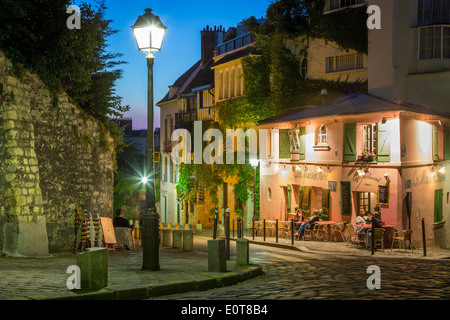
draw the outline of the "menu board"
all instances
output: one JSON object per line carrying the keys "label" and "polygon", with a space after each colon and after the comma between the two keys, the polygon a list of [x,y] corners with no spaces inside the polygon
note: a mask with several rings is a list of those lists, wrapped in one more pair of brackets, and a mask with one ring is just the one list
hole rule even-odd
{"label": "menu board", "polygon": [[345,215],[350,216],[352,215],[352,197],[351,186],[351,182],[347,181],[342,181],[340,182],[341,196],[341,215]]}
{"label": "menu board", "polygon": [[385,205],[389,205],[389,186],[378,186],[378,203]]}

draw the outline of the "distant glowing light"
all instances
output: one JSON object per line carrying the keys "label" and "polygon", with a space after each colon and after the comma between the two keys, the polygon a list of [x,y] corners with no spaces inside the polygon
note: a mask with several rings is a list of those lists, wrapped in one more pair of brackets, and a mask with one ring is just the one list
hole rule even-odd
{"label": "distant glowing light", "polygon": [[365,171],[361,170],[359,170],[357,171],[359,176],[365,176],[366,175]]}
{"label": "distant glowing light", "polygon": [[445,174],[446,172],[446,168],[444,167],[442,167],[438,172],[442,174]]}
{"label": "distant glowing light", "polygon": [[143,184],[147,184],[148,182],[148,178],[147,177],[143,177],[142,179],[141,177],[141,181]]}

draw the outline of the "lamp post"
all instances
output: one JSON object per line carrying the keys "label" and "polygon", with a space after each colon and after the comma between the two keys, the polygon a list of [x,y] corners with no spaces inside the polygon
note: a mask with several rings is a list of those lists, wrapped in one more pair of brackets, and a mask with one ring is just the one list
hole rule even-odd
{"label": "lamp post", "polygon": [[256,198],[256,179],[257,171],[256,171],[259,164],[259,161],[256,159],[252,159],[251,158],[250,163],[254,170],[254,189],[253,200],[254,208],[253,221],[255,218],[257,213]]}
{"label": "lamp post", "polygon": [[[147,108],[148,116],[147,123],[148,127],[147,144],[147,163],[146,165],[148,174],[154,173],[153,161],[154,141],[153,131],[154,123],[153,106],[154,102],[153,93],[153,74],[154,58],[153,53],[160,51],[162,44],[166,28],[162,23],[158,16],[154,16],[151,9],[146,9],[144,15],[139,16],[135,24],[132,28],[134,33],[139,50],[146,53],[148,72],[148,103]],[[143,216],[143,234],[142,238],[143,254],[143,270],[160,271],[159,258],[160,237],[159,232],[159,222],[160,218],[156,208],[156,196],[155,191],[154,174],[151,179],[144,180],[146,187],[146,209]]]}

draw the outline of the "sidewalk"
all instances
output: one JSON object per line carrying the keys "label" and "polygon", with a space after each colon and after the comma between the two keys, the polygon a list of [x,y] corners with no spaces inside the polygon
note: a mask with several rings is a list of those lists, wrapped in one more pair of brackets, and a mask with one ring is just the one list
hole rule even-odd
{"label": "sidewalk", "polygon": [[[256,236],[254,241],[253,237],[246,232],[245,237],[252,244],[264,245],[269,246],[302,251],[303,252],[321,254],[333,254],[353,256],[372,256],[372,253],[370,249],[358,248],[354,245],[343,242],[325,241],[295,240],[293,246],[291,238],[285,238],[279,237],[277,243],[275,237],[266,236],[265,241],[263,236]],[[433,259],[450,259],[450,249],[431,248],[427,248],[427,255],[425,256],[422,248],[415,248],[412,253],[410,250],[399,249],[395,247],[391,250],[390,246],[384,248],[384,251],[379,249],[375,252],[374,257],[393,258]],[[212,232],[209,230],[202,231],[202,236],[211,236]],[[233,241],[234,238],[232,232],[231,231],[230,236]],[[219,238],[224,238],[222,234]],[[236,232],[234,236],[238,236]]]}
{"label": "sidewalk", "polygon": [[[263,274],[262,268],[257,266],[236,266],[233,246],[231,252],[231,258],[227,263],[227,273],[220,274],[208,272],[208,257],[206,252],[195,251],[198,246],[206,246],[208,240],[212,239],[212,230],[205,230],[194,237],[194,252],[183,252],[179,249],[175,249],[164,247],[160,249],[160,262],[161,270],[157,272],[142,271],[142,252],[118,252],[108,254],[109,271],[108,278],[109,287],[97,292],[79,294],[69,291],[66,286],[66,281],[70,275],[66,273],[68,267],[76,264],[76,255],[57,255],[51,258],[27,259],[0,257],[0,300],[18,299],[23,300],[45,300],[49,299],[68,300],[135,300],[153,298],[178,293],[207,290],[239,283]],[[316,254],[327,254],[371,257],[371,251],[366,249],[358,249],[354,246],[339,242],[305,241],[294,241],[293,247],[290,239],[279,238],[278,244],[274,237],[257,237],[245,236],[251,244],[276,247]],[[427,249],[427,256],[423,257],[423,249],[417,249],[412,253],[403,250],[386,248],[384,252],[379,250],[375,252],[374,258],[441,259],[450,259],[450,250],[433,248]],[[231,244],[236,238],[231,238]]]}
{"label": "sidewalk", "polygon": [[263,274],[262,269],[256,266],[236,266],[233,251],[231,256],[231,260],[227,261],[227,272],[222,274],[208,272],[208,255],[204,252],[195,251],[196,246],[206,245],[208,238],[195,237],[194,242],[194,252],[185,252],[181,250],[164,247],[160,249],[160,272],[142,271],[142,252],[114,252],[108,254],[108,280],[109,286],[97,292],[79,294],[69,291],[66,286],[66,282],[70,275],[65,272],[70,265],[76,265],[76,255],[60,255],[50,258],[33,259],[29,258],[22,259],[18,258],[0,257],[0,300],[134,300],[149,299],[162,296],[193,291],[203,291],[236,284]]}

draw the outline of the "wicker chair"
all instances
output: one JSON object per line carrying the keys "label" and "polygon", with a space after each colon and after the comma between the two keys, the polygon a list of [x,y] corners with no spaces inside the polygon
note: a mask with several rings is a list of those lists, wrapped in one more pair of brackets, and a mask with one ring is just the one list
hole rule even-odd
{"label": "wicker chair", "polygon": [[392,240],[391,251],[392,251],[394,244],[395,241],[398,241],[400,245],[402,243],[406,253],[407,249],[406,244],[408,241],[409,247],[413,253],[413,250],[411,240],[412,230],[404,230],[402,231],[403,235],[401,237],[399,232],[397,232],[395,233],[393,238]]}

